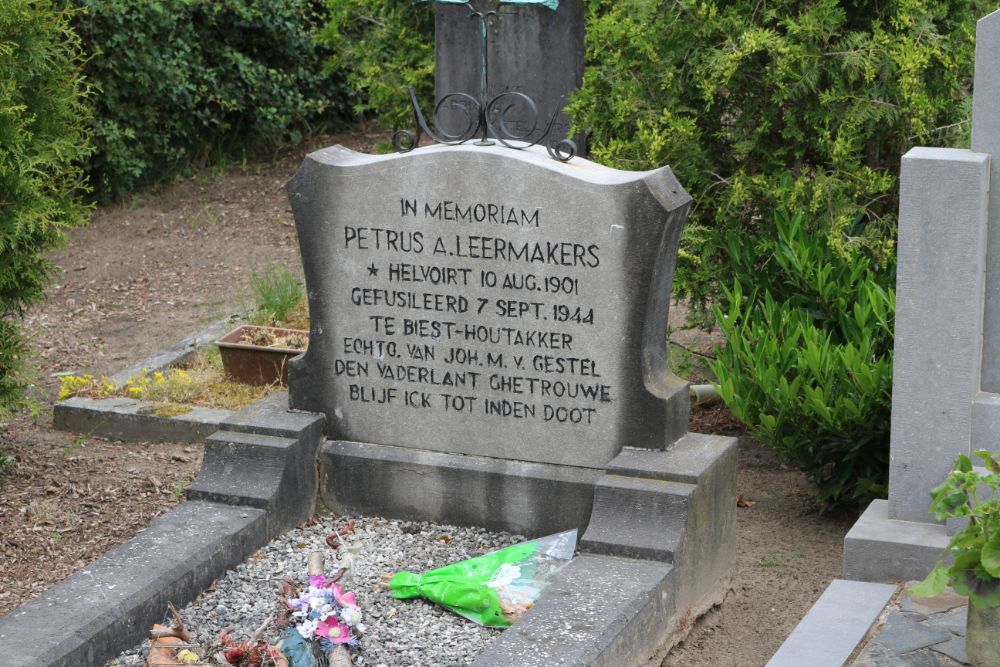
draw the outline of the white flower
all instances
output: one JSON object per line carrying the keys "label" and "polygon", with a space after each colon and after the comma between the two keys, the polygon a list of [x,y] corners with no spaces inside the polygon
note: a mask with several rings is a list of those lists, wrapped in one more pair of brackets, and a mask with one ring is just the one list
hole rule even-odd
{"label": "white flower", "polygon": [[356,608],[348,606],[342,610],[340,616],[342,621],[349,626],[356,626],[362,621],[362,612]]}
{"label": "white flower", "polygon": [[507,563],[499,567],[490,580],[486,585],[495,589],[508,587],[513,582],[520,577],[521,573],[520,567]]}
{"label": "white flower", "polygon": [[314,620],[307,620],[295,628],[304,639],[311,639],[318,625],[318,622]]}

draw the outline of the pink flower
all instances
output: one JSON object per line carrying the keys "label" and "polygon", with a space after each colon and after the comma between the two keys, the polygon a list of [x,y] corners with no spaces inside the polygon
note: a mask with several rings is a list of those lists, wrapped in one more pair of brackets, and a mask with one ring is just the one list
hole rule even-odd
{"label": "pink flower", "polygon": [[324,574],[310,576],[309,581],[309,585],[318,589],[325,588],[327,581]]}
{"label": "pink flower", "polygon": [[350,628],[346,625],[338,621],[335,615],[331,615],[318,623],[315,633],[318,636],[328,637],[330,641],[336,644],[340,644],[349,642],[351,638]]}
{"label": "pink flower", "polygon": [[338,583],[333,583],[330,587],[333,592],[334,598],[339,605],[344,606],[359,607],[354,592],[350,592],[344,593],[342,588]]}

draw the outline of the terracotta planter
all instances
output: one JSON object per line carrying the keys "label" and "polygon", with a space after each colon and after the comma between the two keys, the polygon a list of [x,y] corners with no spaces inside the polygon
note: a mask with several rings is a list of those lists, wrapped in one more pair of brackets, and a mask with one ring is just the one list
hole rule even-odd
{"label": "terracotta planter", "polygon": [[993,607],[980,609],[969,603],[966,635],[966,650],[970,663],[974,667],[995,667],[1000,665],[1000,607]]}
{"label": "terracotta planter", "polygon": [[281,384],[287,387],[288,379],[288,360],[305,352],[305,348],[278,347],[247,342],[242,342],[248,339],[256,341],[271,337],[301,336],[308,340],[309,331],[303,330],[247,325],[241,325],[227,334],[217,341],[224,369],[227,375],[235,381],[257,385]]}

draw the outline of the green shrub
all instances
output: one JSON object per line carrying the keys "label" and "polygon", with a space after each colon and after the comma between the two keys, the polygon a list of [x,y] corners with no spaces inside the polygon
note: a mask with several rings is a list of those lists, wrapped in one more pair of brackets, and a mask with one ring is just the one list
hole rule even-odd
{"label": "green shrub", "polygon": [[63,243],[65,228],[84,223],[89,210],[77,198],[86,185],[79,164],[91,151],[85,124],[89,114],[86,103],[87,88],[80,74],[81,54],[77,37],[69,27],[70,13],[56,7],[56,3],[21,0],[0,0],[0,205],[0,416],[32,404],[26,361],[27,346],[18,324],[26,309],[44,298],[44,289],[54,269],[43,253]]}
{"label": "green shrub", "polygon": [[328,68],[342,75],[353,92],[353,108],[356,113],[375,115],[383,126],[390,128],[411,127],[412,120],[407,89],[412,85],[423,105],[433,98],[434,78],[434,2],[417,2],[406,0],[327,0],[328,21],[320,33],[320,40],[330,53]]}
{"label": "green shrub", "polygon": [[725,238],[735,233],[763,239],[774,234],[769,211],[783,194],[782,177],[792,172],[791,206],[808,217],[814,230],[842,250],[851,227],[882,262],[891,254],[895,231],[900,156],[913,145],[953,145],[967,136],[975,22],[993,4],[982,0],[892,0],[877,3],[860,0],[679,0],[667,3],[650,0],[590,0],[584,85],[570,106],[576,127],[591,134],[591,152],[597,160],[625,168],[648,168],[669,164],[696,201],[686,232],[675,285],[701,305],[724,296],[720,288],[731,284],[734,273],[725,253]]}
{"label": "green shrub", "polygon": [[715,308],[715,316],[727,340],[712,368],[723,400],[762,443],[777,450],[807,474],[818,489],[819,500],[826,506],[860,503],[885,494],[888,466],[889,415],[891,406],[894,297],[894,264],[880,265],[860,243],[834,249],[824,236],[806,228],[803,213],[790,214],[782,205],[772,216],[777,237],[758,242],[730,235],[727,248],[737,279],[725,295],[727,309]]}
{"label": "green shrub", "polygon": [[86,73],[99,92],[94,98],[96,154],[88,166],[97,197],[102,200],[118,197],[132,189],[166,179],[208,159],[246,157],[284,142],[298,143],[314,122],[327,122],[341,111],[342,85],[322,72],[325,54],[315,41],[313,31],[322,20],[319,5],[311,0],[228,0],[222,3],[205,0],[73,0],[86,11],[79,14],[74,23],[91,58]]}

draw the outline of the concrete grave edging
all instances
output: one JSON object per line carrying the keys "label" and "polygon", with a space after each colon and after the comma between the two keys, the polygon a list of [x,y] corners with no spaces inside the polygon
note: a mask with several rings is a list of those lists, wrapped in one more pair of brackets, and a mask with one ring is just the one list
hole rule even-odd
{"label": "concrete grave edging", "polygon": [[576,528],[580,531],[580,555],[562,571],[529,613],[496,639],[472,664],[479,666],[605,665],[611,667],[646,664],[653,655],[661,656],[687,634],[696,618],[723,599],[728,590],[735,553],[736,518],[735,485],[737,449],[735,438],[688,433],[664,451],[627,448],[602,471],[330,440],[320,450],[321,499],[333,511],[370,513],[395,519],[476,525],[535,536]]}
{"label": "concrete grave edging", "polygon": [[[219,430],[208,440],[202,468],[188,493],[188,500],[153,521],[148,528],[36,598],[0,618],[0,643],[5,667],[98,667],[125,649],[145,639],[152,624],[162,620],[167,601],[183,606],[195,598],[218,576],[242,562],[255,551],[313,514],[318,486],[315,461],[322,435],[324,416],[307,413],[290,413],[282,404],[288,394],[277,394],[234,415],[232,430]],[[238,469],[240,484],[237,492],[232,483]]]}
{"label": "concrete grave edging", "polygon": [[[156,403],[122,397],[92,398],[75,396],[56,403],[53,408],[53,425],[55,429],[128,442],[175,442],[200,443],[217,430],[220,423],[237,413],[229,410],[195,407],[188,413],[170,417],[155,415]],[[109,379],[116,385],[121,386],[131,377],[145,370],[152,372],[164,370],[190,360],[198,348],[215,341],[232,328],[235,317],[229,317],[212,324],[203,330],[181,340],[170,347],[114,375]]]}
{"label": "concrete grave edging", "polygon": [[827,588],[771,659],[765,667],[799,667],[805,665],[812,667],[842,667],[863,641],[897,591],[899,586],[892,584],[874,583],[835,579]]}

